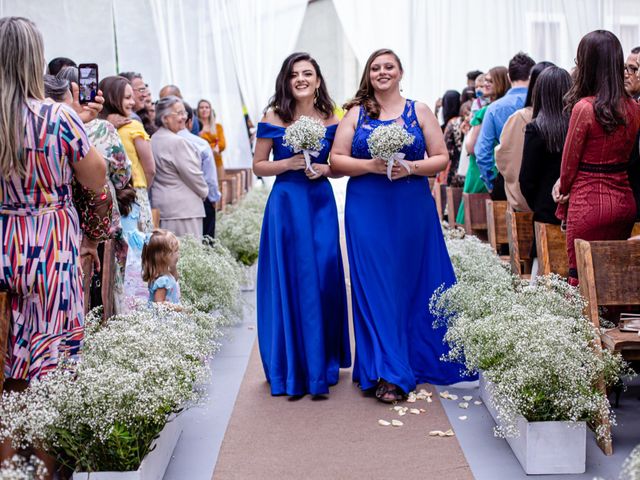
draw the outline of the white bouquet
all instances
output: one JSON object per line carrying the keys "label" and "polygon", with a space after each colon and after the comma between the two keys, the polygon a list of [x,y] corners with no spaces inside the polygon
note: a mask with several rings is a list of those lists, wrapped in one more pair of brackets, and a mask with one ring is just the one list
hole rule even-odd
{"label": "white bouquet", "polygon": [[326,133],[326,127],[318,120],[311,117],[301,116],[298,120],[285,129],[285,133],[283,138],[285,146],[291,147],[295,153],[303,152],[307,169],[316,174],[311,165],[311,157],[318,157],[323,147],[322,142]]}
{"label": "white bouquet", "polygon": [[409,133],[397,123],[392,123],[380,126],[374,129],[374,130],[367,140],[368,147],[372,158],[381,158],[387,163],[387,176],[391,181],[391,172],[394,164],[399,163],[410,173],[410,167],[407,161],[404,160],[404,154],[400,153],[401,149],[405,146],[411,145],[414,140],[414,136]]}

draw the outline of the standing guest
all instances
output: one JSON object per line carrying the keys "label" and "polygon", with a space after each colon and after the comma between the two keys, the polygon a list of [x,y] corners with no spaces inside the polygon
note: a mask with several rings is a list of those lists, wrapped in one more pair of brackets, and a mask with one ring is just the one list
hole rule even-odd
{"label": "standing guest", "polygon": [[486,74],[482,74],[477,77],[475,81],[474,94],[474,100],[471,109],[471,113],[473,114],[489,103],[490,99],[487,93],[486,82]]}
{"label": "standing guest", "polygon": [[149,189],[153,182],[156,169],[151,147],[150,138],[139,121],[130,119],[135,103],[133,91],[129,81],[125,78],[120,76],[111,76],[100,80],[99,88],[105,93],[105,106],[99,117],[111,121],[117,129],[119,135],[128,157],[132,165],[132,173],[133,185],[137,193],[136,201],[140,207],[140,229],[147,234],[153,230],[153,225],[149,195]]}
{"label": "standing guest", "polygon": [[532,121],[526,126],[521,168],[519,175],[520,189],[532,211],[534,221],[553,224],[561,224],[555,215],[556,205],[552,196],[552,189],[559,177],[563,151],[569,123],[569,114],[564,110],[563,99],[571,86],[571,77],[567,71],[554,65],[545,69],[539,76],[533,88],[533,103]]}
{"label": "standing guest", "polygon": [[[285,59],[276,80],[275,92],[258,127],[253,167],[257,176],[277,176],[266,206],[261,234],[257,284],[257,312],[259,348],[266,377],[273,395],[324,395],[329,393],[329,387],[339,381],[339,369],[349,367],[351,362],[348,331],[347,301],[343,267],[340,250],[337,210],[332,189],[327,177],[334,176],[327,160],[338,120],[333,112],[334,107],[317,62],[306,53],[294,53]],[[327,127],[321,150],[307,171],[303,155],[284,145],[285,129],[304,115],[317,120]],[[268,161],[271,151],[275,161]]]}
{"label": "standing guest", "polygon": [[[427,307],[435,290],[442,286],[447,287],[455,283],[455,275],[446,248],[427,177],[443,169],[448,161],[447,151],[437,119],[425,104],[403,98],[399,90],[403,71],[399,57],[390,49],[381,49],[372,53],[367,62],[355,97],[344,107],[349,110],[339,125],[332,153],[332,169],[341,174],[349,175],[345,212],[345,223],[352,290],[353,314],[356,349],[353,378],[363,390],[375,389],[376,397],[383,402],[396,402],[424,382],[444,385],[462,381],[460,365],[442,361],[440,357],[448,351],[443,339],[446,328],[433,329],[434,320]],[[385,160],[370,157],[367,140],[378,126],[398,124],[415,139],[401,150],[409,167],[410,173],[401,165],[393,165],[391,181],[387,178]]]}
{"label": "standing guest", "polygon": [[451,119],[458,117],[459,115],[461,104],[460,99],[460,95],[457,91],[453,90],[449,90],[444,93],[442,104],[442,110],[444,123],[441,126],[443,132]]}
{"label": "standing guest", "polygon": [[475,70],[473,71],[469,71],[466,76],[467,78],[467,85],[465,85],[469,88],[476,88],[477,84],[477,80],[479,76],[483,75],[483,72],[479,70]]}
{"label": "standing guest", "polygon": [[566,109],[571,114],[568,133],[563,152],[560,177],[554,188],[554,199],[558,202],[557,217],[566,222],[566,235],[569,260],[569,280],[572,285],[578,285],[574,239],[595,240],[621,240],[629,237],[636,217],[636,206],[627,171],[630,156],[640,124],[640,107],[624,89],[624,59],[621,44],[613,33],[603,30],[596,30],[584,36],[578,46],[574,84],[565,98]]}
{"label": "standing guest", "polygon": [[[159,98],[161,99],[168,96],[175,96],[183,100],[182,94],[179,88],[175,85],[167,85],[162,87],[159,93]],[[200,131],[201,127],[199,122],[197,118],[194,118],[191,130],[192,134],[198,135]]]}
{"label": "standing guest", "polygon": [[145,130],[150,136],[154,134],[157,130],[155,123],[155,104],[152,99],[150,93],[145,99],[145,108],[138,112]]}
{"label": "standing guest", "polygon": [[503,127],[509,116],[519,109],[523,108],[525,103],[531,68],[536,64],[528,55],[520,52],[511,59],[508,70],[511,87],[502,99],[493,102],[487,109],[480,133],[475,146],[475,155],[481,178],[490,194],[493,200],[506,200],[503,178],[497,171],[494,158],[494,149],[499,142]]}
{"label": "standing guest", "polygon": [[[464,146],[469,156],[469,165],[467,170],[463,189],[463,193],[483,193],[487,192],[487,188],[481,178],[474,151],[475,145],[481,130],[484,118],[490,102],[503,98],[509,88],[508,69],[502,66],[491,68],[488,73],[484,75],[485,79],[483,87],[484,97],[488,99],[488,103],[474,113],[470,121],[471,128],[465,138]],[[460,204],[456,219],[456,223],[461,225],[464,224],[464,199]]]}
{"label": "standing guest", "polygon": [[226,147],[226,141],[222,125],[216,122],[216,114],[209,101],[203,99],[198,102],[197,111],[197,115],[201,125],[201,129],[199,135],[208,142],[214,153],[216,169],[217,169],[218,179],[224,178],[224,166],[222,158],[222,153]]}
{"label": "standing guest", "polygon": [[470,112],[471,99],[461,106],[457,115],[449,119],[444,131],[444,139],[449,157],[449,161],[446,169],[438,175],[438,183],[454,187],[462,187],[464,183],[464,179],[457,175],[462,148],[463,140],[468,124],[464,121]]}
{"label": "standing guest", "polygon": [[[106,120],[96,118],[85,124],[86,132],[91,143],[103,157],[107,163],[107,186],[113,205],[110,224],[106,229],[100,220],[105,216],[96,211],[96,199],[90,190],[74,183],[74,203],[80,216],[82,228],[84,233],[83,242],[101,242],[112,238],[116,257],[114,272],[113,299],[107,299],[114,307],[114,313],[124,313],[124,273],[127,251],[127,244],[122,234],[117,192],[127,187],[131,176],[131,164],[114,126]],[[66,67],[59,72],[57,78],[45,74],[45,93],[53,100],[70,105],[78,112],[81,108],[77,100],[77,69],[73,67]],[[100,288],[101,282],[100,269],[96,269],[97,282],[93,282],[90,308],[103,304]],[[69,77],[72,83],[62,78]],[[104,233],[95,234],[104,230]],[[90,301],[86,298],[85,303]]]}
{"label": "standing guest", "polygon": [[130,81],[133,92],[134,100],[135,102],[131,116],[131,118],[137,120],[142,123],[142,120],[139,113],[145,110],[145,99],[151,95],[146,84],[141,74],[136,72],[122,72],[118,74]]}
{"label": "standing guest", "polygon": [[181,130],[185,129],[187,114],[182,100],[174,95],[160,99],[156,106],[156,124],[158,128],[151,141],[153,153],[158,168],[152,190],[154,205],[160,212],[160,222],[161,228],[171,231],[178,236],[192,235],[197,238],[202,238],[205,213],[203,203],[209,192],[201,167],[201,161],[193,146],[178,134]]}
{"label": "standing guest", "polygon": [[71,59],[66,57],[56,57],[50,61],[47,67],[47,73],[51,75],[56,76],[63,68],[68,67],[72,67],[77,68],[77,64]]}
{"label": "standing guest", "polygon": [[531,69],[530,80],[524,107],[511,115],[504,125],[500,139],[500,143],[495,149],[495,160],[496,166],[504,180],[504,186],[507,200],[513,210],[527,212],[531,210],[520,190],[519,181],[519,176],[522,159],[525,131],[525,127],[531,120],[533,112],[532,101],[532,93],[539,74],[546,68],[555,64],[549,62],[540,62]]}
{"label": "standing guest", "polygon": [[[105,184],[106,166],[103,158],[90,144],[83,126],[83,120],[73,111],[60,104],[44,101],[43,73],[45,66],[43,39],[35,24],[28,19],[17,17],[3,17],[0,21],[0,114],[5,121],[0,122],[0,191],[3,199],[0,208],[0,235],[3,239],[0,260],[0,288],[9,292],[11,310],[7,351],[4,359],[5,391],[24,390],[32,380],[40,378],[55,369],[60,359],[78,360],[84,332],[84,308],[80,264],[80,234],[78,217],[71,199],[71,183],[73,176],[84,186],[100,193]],[[0,449],[1,461],[10,458],[15,453],[8,438]],[[40,451],[35,452],[44,461],[51,479],[55,470],[55,461]],[[97,114],[99,104],[91,103],[83,108],[84,120]]]}
{"label": "standing guest", "polygon": [[634,99],[640,103],[640,46],[633,48],[626,60],[624,67],[625,67],[624,74],[624,84],[626,92]]}
{"label": "standing guest", "polygon": [[221,196],[218,185],[218,180],[213,153],[207,141],[191,132],[192,123],[194,115],[193,109],[186,103],[183,104],[187,113],[186,127],[177,133],[190,142],[197,152],[201,161],[201,167],[204,177],[209,189],[207,197],[203,202],[205,211],[205,216],[203,220],[203,235],[215,238],[216,211],[215,204],[220,200]]}

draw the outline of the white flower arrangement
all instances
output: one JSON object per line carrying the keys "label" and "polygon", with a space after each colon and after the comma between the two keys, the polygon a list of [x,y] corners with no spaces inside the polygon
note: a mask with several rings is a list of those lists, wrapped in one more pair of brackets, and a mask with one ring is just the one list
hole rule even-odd
{"label": "white flower arrangement", "polygon": [[322,141],[326,134],[326,128],[320,120],[306,116],[301,116],[298,120],[286,128],[283,138],[283,145],[293,148],[294,153],[302,152],[305,158],[306,167],[315,173],[311,167],[311,156],[317,157],[323,148]]}
{"label": "white flower arrangement", "polygon": [[182,303],[206,312],[216,311],[231,323],[239,318],[241,307],[239,301],[240,283],[243,278],[241,269],[231,252],[221,244],[219,240],[210,240],[204,243],[200,240],[187,236],[180,239],[180,257],[177,267],[180,278],[181,296]]}
{"label": "white flower arrangement", "polygon": [[414,136],[410,134],[398,123],[392,122],[393,123],[381,125],[375,128],[367,140],[369,152],[373,158],[381,158],[387,163],[387,176],[391,181],[391,169],[395,163],[400,163],[410,173],[410,168],[408,164],[404,159],[404,154],[400,153],[403,147],[411,145],[414,141]]}
{"label": "white flower arrangement", "polygon": [[11,459],[3,461],[0,467],[0,479],[5,480],[44,480],[47,475],[47,470],[43,462],[33,455],[32,457],[28,460],[21,456],[16,454]]}
{"label": "white flower arrangement", "polygon": [[445,338],[451,349],[444,359],[463,363],[468,372],[482,371],[486,379],[493,383],[493,394],[497,400],[495,407],[504,426],[495,432],[502,436],[517,436],[516,417],[520,414],[530,421],[569,421],[590,420],[608,411],[614,421],[608,399],[596,389],[596,382],[602,375],[609,386],[629,370],[622,358],[596,346],[596,331],[583,313],[584,302],[578,291],[556,275],[538,277],[536,285],[530,285],[510,273],[490,248],[473,237],[448,239],[447,243],[458,281],[450,288],[437,290],[431,300],[430,309],[437,319],[436,325],[446,324],[448,328]]}
{"label": "white flower arrangement", "polygon": [[177,311],[161,304],[141,305],[132,313],[112,317],[106,325],[101,325],[98,317],[89,314],[82,358],[77,364],[63,365],[38,381],[33,381],[25,392],[4,393],[0,405],[0,439],[11,438],[16,447],[37,446],[54,454],[69,468],[85,471],[121,471],[136,470],[149,449],[153,440],[163,428],[169,417],[201,399],[204,391],[198,388],[210,374],[204,360],[218,348],[220,318],[196,311]]}
{"label": "white flower arrangement", "polygon": [[246,266],[254,265],[258,256],[263,215],[269,191],[266,187],[255,187],[236,206],[229,207],[219,218],[217,229],[217,237],[220,241],[234,256],[239,262]]}

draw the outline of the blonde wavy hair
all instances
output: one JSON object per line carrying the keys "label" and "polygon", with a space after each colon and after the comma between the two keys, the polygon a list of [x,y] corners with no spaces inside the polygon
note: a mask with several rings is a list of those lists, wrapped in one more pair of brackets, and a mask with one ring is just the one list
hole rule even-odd
{"label": "blonde wavy hair", "polygon": [[142,279],[146,282],[151,282],[168,272],[172,273],[176,278],[177,272],[170,271],[170,256],[179,250],[179,241],[175,235],[170,231],[162,229],[154,229],[148,241],[143,247],[141,256],[142,264]]}
{"label": "blonde wavy hair", "polygon": [[27,98],[44,100],[44,77],[45,61],[42,35],[32,21],[21,17],[6,17],[0,19],[0,171],[5,179],[15,172],[22,177],[26,174],[26,156],[23,151],[24,120],[23,109],[27,104]]}

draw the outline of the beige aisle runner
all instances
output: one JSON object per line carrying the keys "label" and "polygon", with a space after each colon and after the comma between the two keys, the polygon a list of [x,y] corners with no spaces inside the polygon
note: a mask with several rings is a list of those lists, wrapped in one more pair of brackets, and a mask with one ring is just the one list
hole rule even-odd
{"label": "beige aisle runner", "polygon": [[[400,416],[373,398],[365,397],[351,381],[350,370],[342,370],[339,384],[331,388],[330,397],[325,400],[312,400],[309,395],[293,402],[286,397],[272,397],[264,377],[256,343],[224,438],[213,477],[214,480],[329,479],[427,479],[468,480],[474,478],[455,437],[429,437],[429,432],[433,430],[447,431],[451,427],[434,387],[427,385],[419,386],[433,393],[433,403],[420,400],[412,404],[402,402],[403,406],[426,409],[426,413]],[[404,425],[399,427],[379,426],[378,419],[403,421]]]}

